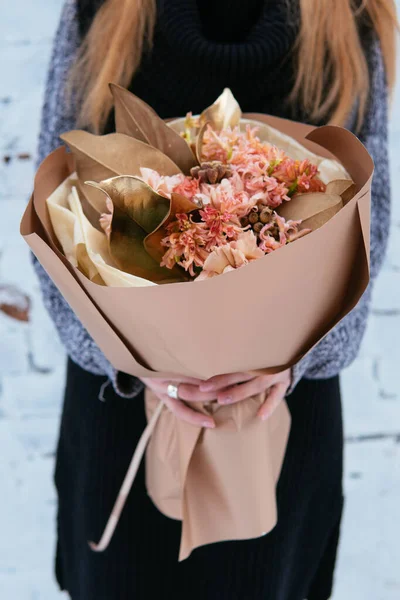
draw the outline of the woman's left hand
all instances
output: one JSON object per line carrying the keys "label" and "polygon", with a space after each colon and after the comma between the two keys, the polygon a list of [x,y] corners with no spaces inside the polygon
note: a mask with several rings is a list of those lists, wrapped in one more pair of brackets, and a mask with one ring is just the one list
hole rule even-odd
{"label": "woman's left hand", "polygon": [[232,404],[246,399],[263,392],[268,391],[267,398],[260,408],[257,414],[263,420],[269,418],[281,401],[282,401],[291,382],[291,370],[288,369],[280,373],[272,375],[261,375],[257,376],[246,372],[216,376],[200,384],[200,392],[216,392],[218,402],[222,405]]}

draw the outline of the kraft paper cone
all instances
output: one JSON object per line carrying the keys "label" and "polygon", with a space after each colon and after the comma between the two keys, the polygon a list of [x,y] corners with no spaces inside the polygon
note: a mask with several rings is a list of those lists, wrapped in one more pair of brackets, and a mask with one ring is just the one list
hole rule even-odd
{"label": "kraft paper cone", "polygon": [[[328,159],[338,158],[355,184],[355,194],[336,215],[316,231],[243,268],[209,280],[134,288],[113,288],[93,283],[65,258],[52,228],[45,201],[72,172],[66,150],[57,150],[43,162],[36,176],[34,193],[22,219],[21,233],[64,296],[108,359],[119,370],[142,377],[185,375],[206,379],[215,375],[237,371],[258,371],[277,372],[295,364],[355,306],[368,285],[369,273],[370,198],[373,163],[366,149],[349,131],[333,126],[316,128],[264,115],[249,115],[291,136],[315,153]],[[151,440],[147,458],[148,488],[161,512],[183,520],[181,558],[187,556],[194,547],[221,539],[237,539],[259,535],[273,527],[275,504],[274,486],[279,474],[289,427],[289,417],[284,403],[276,415],[276,429],[272,418],[268,425],[255,423],[257,401],[253,400],[237,409],[243,413],[225,413],[219,407],[215,414],[219,426],[214,430],[198,432],[197,428],[167,421],[172,417],[166,410],[161,411],[160,421]],[[252,457],[252,465],[238,461],[233,439],[240,440],[240,452]],[[220,525],[211,531],[206,525],[215,507]],[[257,460],[265,460],[265,488],[257,469]],[[217,503],[212,486],[213,481],[221,484],[221,504]],[[239,481],[244,481],[252,494],[237,495]],[[234,458],[235,472],[229,471],[229,451]],[[162,452],[170,458],[169,471],[162,462]],[[215,479],[209,469],[204,474],[205,462],[215,467]],[[260,493],[265,499],[263,506],[257,504]],[[229,522],[228,511],[238,523]],[[254,420],[247,420],[253,409]],[[148,414],[153,410],[148,400]],[[273,319],[261,317],[273,314]]]}

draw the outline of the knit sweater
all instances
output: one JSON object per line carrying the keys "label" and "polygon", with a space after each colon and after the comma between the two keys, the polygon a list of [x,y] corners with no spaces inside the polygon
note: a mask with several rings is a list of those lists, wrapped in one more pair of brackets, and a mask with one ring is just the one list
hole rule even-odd
{"label": "knit sweater", "polygon": [[[255,22],[245,20],[242,39],[231,21],[231,29],[223,28],[225,39],[214,42],[211,38],[219,33],[213,28],[206,30],[195,0],[171,0],[160,2],[153,49],[144,56],[140,70],[133,79],[131,90],[151,104],[163,118],[184,114],[188,110],[199,111],[215,99],[225,85],[231,87],[244,111],[269,113],[307,121],[307,116],[286,107],[285,98],[292,82],[291,62],[288,58],[297,27],[282,17],[281,3],[261,3],[261,12],[253,11]],[[314,348],[292,369],[291,392],[301,378],[317,379],[335,376],[356,358],[366,327],[372,287],[382,265],[387,243],[390,219],[390,187],[387,140],[387,114],[388,92],[380,45],[372,30],[366,29],[362,36],[370,74],[371,90],[367,110],[362,127],[358,135],[376,163],[372,187],[371,244],[371,283],[356,307]],[[38,163],[60,144],[59,134],[76,126],[76,106],[65,102],[65,83],[87,24],[83,17],[82,6],[74,0],[66,0],[54,42],[45,95],[38,152]],[[108,376],[118,394],[128,397],[135,397],[143,387],[138,379],[116,371],[108,361],[47,275],[36,259],[34,263],[39,278],[44,301],[70,357],[84,369],[95,374]],[[347,125],[354,129],[354,117]]]}

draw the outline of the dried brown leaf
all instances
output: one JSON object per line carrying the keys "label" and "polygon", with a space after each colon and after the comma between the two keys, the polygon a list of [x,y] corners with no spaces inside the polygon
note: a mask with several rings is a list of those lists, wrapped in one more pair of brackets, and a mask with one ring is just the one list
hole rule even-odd
{"label": "dried brown leaf", "polygon": [[112,178],[99,182],[86,181],[87,185],[95,187],[103,192],[111,199],[113,206],[118,208],[125,214],[127,218],[133,219],[147,234],[151,233],[163,221],[169,210],[170,206],[170,200],[154,191],[150,186],[139,178],[134,176],[125,175]]}
{"label": "dried brown leaf", "polygon": [[239,105],[229,88],[225,88],[223,92],[214,103],[203,111],[200,116],[200,126],[207,122],[211,123],[212,127],[218,131],[228,127],[233,127],[239,124],[242,113]]}
{"label": "dried brown leaf", "polygon": [[162,120],[151,107],[136,96],[124,88],[115,84],[110,84],[110,88],[113,95],[115,107],[115,119],[117,132],[133,137],[161,151],[177,164],[184,174],[188,174],[191,168],[196,165],[196,160],[191,149],[185,140]]}
{"label": "dried brown leaf", "polygon": [[160,195],[139,178],[131,176],[120,176],[97,183],[93,182],[86,182],[102,191],[113,202],[113,211],[109,241],[110,253],[118,268],[132,274],[158,283],[185,280],[184,273],[178,268],[171,270],[160,266],[160,259],[155,259],[147,250],[145,242],[146,238],[164,222],[170,211],[170,200]]}
{"label": "dried brown leaf", "polygon": [[350,180],[341,180],[337,179],[327,184],[326,188],[326,192],[315,192],[311,193],[297,194],[289,201],[282,204],[277,210],[278,214],[282,216],[287,220],[301,220],[300,230],[309,229],[313,230],[317,229],[323,225],[335,215],[353,196],[355,192],[355,188],[354,183]]}
{"label": "dried brown leaf", "polygon": [[348,179],[338,179],[332,181],[327,184],[326,189],[326,193],[337,194],[341,196],[344,205],[353,197],[356,192],[356,187],[353,181]]}
{"label": "dried brown leaf", "polygon": [[199,163],[200,165],[202,161],[202,157],[203,141],[204,135],[208,127],[211,123],[207,121],[201,126],[201,127],[196,138],[196,145],[195,143],[196,151],[196,156]]}
{"label": "dried brown leaf", "polygon": [[339,211],[343,206],[342,198],[337,194],[330,194],[319,192],[295,195],[291,200],[282,204],[277,210],[278,214],[288,220],[301,220],[300,229],[310,229],[314,230],[320,227]]}
{"label": "dried brown leaf", "polygon": [[[181,172],[178,166],[162,152],[136,139],[119,133],[97,136],[81,130],[75,130],[63,134],[61,138],[69,147],[75,158],[77,174],[81,184],[87,180],[102,181],[118,175],[140,175],[140,168],[145,167],[153,169],[164,175],[173,175]],[[98,189],[86,187],[85,196],[98,213],[106,212],[105,197]]]}

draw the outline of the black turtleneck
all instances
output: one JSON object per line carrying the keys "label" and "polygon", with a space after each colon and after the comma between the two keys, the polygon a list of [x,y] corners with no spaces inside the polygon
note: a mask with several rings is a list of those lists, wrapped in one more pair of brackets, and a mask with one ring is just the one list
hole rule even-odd
{"label": "black turtleneck", "polygon": [[[244,3],[239,0],[157,0],[158,13],[152,50],[143,57],[141,66],[131,82],[130,89],[154,108],[162,118],[184,115],[187,111],[199,112],[215,100],[225,87],[230,87],[245,112],[263,112],[286,117],[295,116],[289,109],[285,101],[293,83],[291,52],[297,29],[296,20],[289,18],[286,0],[248,0]],[[101,1],[97,0],[78,0],[81,34],[86,32]],[[113,129],[111,119],[107,130]]]}
{"label": "black turtleneck", "polygon": [[244,41],[254,25],[256,24],[262,13],[264,3],[263,0],[248,0],[243,11],[243,0],[197,0],[196,4],[201,22],[203,36],[211,41],[227,43],[239,43]]}

